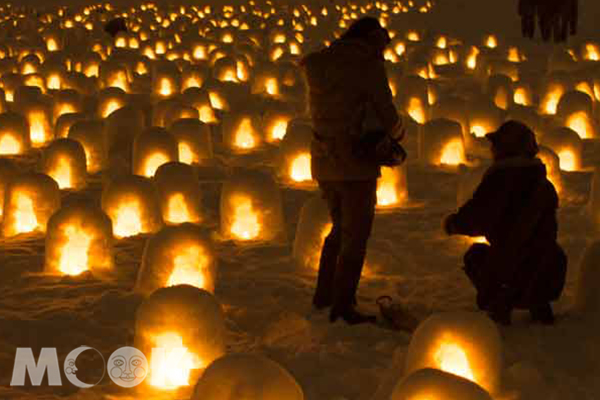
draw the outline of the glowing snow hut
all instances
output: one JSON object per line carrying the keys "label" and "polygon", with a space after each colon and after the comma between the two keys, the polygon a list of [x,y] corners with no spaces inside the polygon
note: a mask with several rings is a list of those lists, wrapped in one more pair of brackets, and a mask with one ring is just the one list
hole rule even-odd
{"label": "glowing snow hut", "polygon": [[189,165],[177,162],[169,162],[158,168],[154,177],[154,180],[159,200],[161,206],[163,219],[166,224],[179,224],[187,222],[196,223],[200,223],[203,217],[202,206],[202,195],[195,170]]}
{"label": "glowing snow hut", "polygon": [[406,360],[406,376],[424,368],[432,368],[455,375],[476,383],[492,394],[497,393],[499,389],[502,364],[502,347],[500,335],[494,322],[485,316],[477,313],[461,312],[447,312],[433,315],[419,325],[411,339]]}
{"label": "glowing snow hut", "polygon": [[279,161],[278,176],[285,182],[292,185],[312,186],[314,184],[311,173],[311,157],[310,148],[313,136],[312,128],[309,122],[301,119],[294,119],[288,124],[286,133],[280,144],[279,151]]}
{"label": "glowing snow hut", "polygon": [[25,153],[31,148],[31,142],[29,134],[29,129],[27,120],[19,114],[11,112],[0,114],[0,155],[4,156],[9,155],[20,155]]}
{"label": "glowing snow hut", "polygon": [[169,162],[178,161],[179,156],[178,149],[178,144],[175,138],[165,128],[153,127],[144,131],[135,138],[133,148],[133,160],[132,165],[134,174],[146,177],[152,177],[160,166]]}
{"label": "glowing snow hut", "polygon": [[193,286],[214,293],[217,263],[212,244],[207,234],[199,226],[192,224],[183,224],[177,226],[164,228],[147,241],[142,258],[142,264],[138,274],[135,290],[139,293],[148,296],[159,288],[184,284]]}
{"label": "glowing snow hut", "polygon": [[238,169],[232,172],[230,179],[224,183],[221,193],[220,206],[221,230],[223,237],[239,241],[270,241],[285,235],[284,228],[281,193],[277,184],[269,174],[257,171]]}
{"label": "glowing snow hut", "polygon": [[383,166],[381,169],[381,175],[377,182],[377,189],[376,193],[377,199],[377,209],[386,209],[400,206],[406,203],[408,200],[407,173],[406,164],[401,165],[392,167]]}
{"label": "glowing snow hut", "polygon": [[261,122],[258,116],[247,113],[228,113],[224,118],[222,122],[222,131],[223,143],[232,151],[238,153],[251,152],[261,147],[263,140],[261,133]]}
{"label": "glowing snow hut", "polygon": [[22,233],[39,232],[45,232],[47,223],[49,219],[55,211],[59,209],[61,204],[60,191],[57,183],[53,179],[46,175],[38,173],[27,173],[13,178],[9,183],[5,190],[3,219],[2,226],[2,234],[6,237],[14,236]]}
{"label": "glowing snow hut", "polygon": [[187,118],[175,120],[169,130],[176,140],[178,145],[179,161],[188,165],[197,164],[205,164],[213,159],[213,149],[211,131],[209,126],[197,119]]}
{"label": "glowing snow hut", "polygon": [[94,174],[103,170],[108,167],[108,152],[106,140],[104,133],[105,126],[103,121],[97,120],[78,121],[69,128],[68,138],[79,142],[83,148],[85,155],[87,169],[89,173]]}
{"label": "glowing snow hut", "polygon": [[86,162],[86,155],[83,147],[77,140],[66,139],[57,139],[44,149],[42,158],[43,172],[55,180],[58,184],[60,189],[81,189],[86,186],[87,173]]}
{"label": "glowing snow hut", "polygon": [[113,231],[114,235],[118,238],[130,237],[145,233],[152,233],[158,231],[162,226],[162,222],[161,210],[156,190],[152,182],[145,178],[133,175],[134,176],[125,176],[115,179],[104,187],[101,199],[102,208],[112,221]]}
{"label": "glowing snow hut", "polygon": [[149,372],[144,385],[157,390],[172,390],[192,386],[202,374],[205,368],[225,353],[225,319],[219,303],[209,292],[189,285],[178,285],[159,289],[151,294],[137,310],[135,328],[135,347],[146,355],[149,363]]}
{"label": "glowing snow hut", "polygon": [[446,119],[435,119],[427,123],[421,128],[419,138],[419,160],[426,165],[443,166],[457,166],[466,162],[463,136],[461,126],[458,122]]}
{"label": "glowing snow hut", "polygon": [[577,132],[565,127],[557,128],[543,135],[541,139],[541,144],[551,149],[559,158],[559,166],[562,171],[577,171],[581,169],[583,148],[583,143]]}
{"label": "glowing snow hut", "polygon": [[52,274],[67,275],[78,275],[86,271],[91,271],[95,277],[109,276],[114,270],[112,225],[108,216],[100,209],[88,204],[81,203],[77,204],[71,204],[58,210],[48,221],[45,246],[45,271]]}
{"label": "glowing snow hut", "polygon": [[162,97],[169,97],[180,93],[181,89],[181,74],[176,64],[165,60],[155,63],[152,76],[152,92],[155,96]]}
{"label": "glowing snow hut", "polygon": [[272,360],[259,355],[231,354],[215,360],[206,370],[204,374],[195,387],[191,400],[236,400],[240,398],[242,392],[245,400],[304,400],[304,393],[294,377],[281,366]]}

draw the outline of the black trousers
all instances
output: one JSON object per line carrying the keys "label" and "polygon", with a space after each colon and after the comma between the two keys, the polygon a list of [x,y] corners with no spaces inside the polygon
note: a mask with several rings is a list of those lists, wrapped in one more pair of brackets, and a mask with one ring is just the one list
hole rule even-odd
{"label": "black trousers", "polygon": [[528,38],[533,39],[535,35],[536,25],[535,14],[530,14],[532,15],[523,15],[521,19],[522,36],[526,38]]}
{"label": "black trousers", "polygon": [[364,263],[368,240],[370,236],[375,212],[377,180],[362,181],[319,182],[322,194],[327,203],[333,226],[323,245],[320,261],[317,285],[313,301],[314,305],[323,306],[333,305],[336,310],[345,310],[353,307]]}

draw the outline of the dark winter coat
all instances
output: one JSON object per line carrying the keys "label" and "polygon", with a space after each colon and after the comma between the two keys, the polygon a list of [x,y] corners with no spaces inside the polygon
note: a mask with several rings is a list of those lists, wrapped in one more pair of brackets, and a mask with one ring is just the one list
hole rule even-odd
{"label": "dark winter coat", "polygon": [[309,107],[315,133],[315,139],[311,145],[312,175],[315,179],[323,181],[351,181],[376,179],[380,173],[379,166],[357,156],[353,150],[353,145],[360,130],[361,122],[361,111],[367,100],[371,104],[383,129],[392,132],[399,123],[399,117],[394,104],[385,69],[383,56],[365,41],[358,39],[339,39],[326,49],[309,54],[302,62],[308,87]]}
{"label": "dark winter coat", "polygon": [[473,236],[485,236],[490,246],[485,264],[480,267],[485,269],[489,279],[492,283],[511,286],[520,294],[517,303],[527,307],[532,301],[532,297],[541,297],[540,301],[554,301],[560,294],[564,285],[566,266],[566,257],[557,243],[557,220],[558,196],[551,182],[547,179],[545,165],[538,159],[521,158],[517,157],[496,162],[487,172],[470,200],[465,204],[451,217],[449,222],[451,233]]}

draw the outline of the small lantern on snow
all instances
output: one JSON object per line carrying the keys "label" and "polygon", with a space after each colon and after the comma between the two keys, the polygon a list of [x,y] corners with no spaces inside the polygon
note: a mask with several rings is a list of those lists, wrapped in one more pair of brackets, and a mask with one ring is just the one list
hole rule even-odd
{"label": "small lantern on snow", "polygon": [[154,95],[161,97],[169,97],[180,93],[181,89],[181,76],[178,68],[174,63],[167,61],[163,61],[154,65],[154,70],[152,76],[152,91]]}
{"label": "small lantern on snow", "polygon": [[121,108],[125,106],[127,102],[127,95],[125,91],[119,88],[110,87],[100,91],[98,94],[98,98],[97,107],[98,116],[103,119],[107,117],[114,112]]}
{"label": "small lantern on snow", "polygon": [[84,150],[87,170],[89,173],[94,174],[103,170],[108,166],[108,152],[106,140],[104,133],[104,122],[97,120],[78,121],[69,129],[68,138],[76,141],[80,143]]}
{"label": "small lantern on snow", "polygon": [[273,240],[284,235],[284,228],[281,193],[278,186],[271,176],[262,172],[241,170],[236,170],[229,181],[225,182],[222,188],[220,203],[221,233],[224,237],[242,241],[256,240],[265,241]]}
{"label": "small lantern on snow", "polygon": [[266,136],[265,140],[269,143],[274,143],[278,142],[282,140],[286,134],[288,124],[292,119],[292,114],[288,112],[280,111],[268,110],[263,117],[262,125],[264,128]]}
{"label": "small lantern on snow", "polygon": [[280,145],[279,164],[279,175],[282,180],[293,185],[313,186],[314,182],[312,178],[311,169],[311,160],[310,147],[313,136],[312,127],[305,121],[299,120],[292,120],[287,127],[286,133]]}
{"label": "small lantern on snow", "polygon": [[112,223],[108,217],[101,209],[85,204],[72,204],[67,207],[63,207],[50,218],[46,235],[45,254],[45,271],[53,274],[68,275],[78,275],[86,271],[90,271],[96,276],[107,276],[114,272]]}
{"label": "small lantern on snow", "polygon": [[211,132],[210,127],[197,119],[189,118],[184,118],[174,121],[170,128],[170,132],[175,138],[178,144],[179,161],[188,165],[197,164],[203,164],[213,159],[213,150]]}
{"label": "small lantern on snow", "polygon": [[579,135],[574,131],[568,128],[562,127],[549,132],[542,136],[541,144],[553,150],[559,158],[559,166],[562,171],[577,171],[581,169],[583,147],[583,143]]}
{"label": "small lantern on snow", "polygon": [[76,90],[70,89],[65,89],[53,94],[52,99],[53,99],[52,114],[52,123],[55,124],[58,118],[62,115],[67,114],[78,113],[82,111],[83,107],[83,100],[80,94]]}
{"label": "small lantern on snow", "polygon": [[199,226],[191,224],[183,224],[175,227],[166,227],[148,240],[145,247],[135,289],[137,292],[147,296],[160,288],[184,284],[193,286],[214,293],[217,263],[212,244],[207,236]]}
{"label": "small lantern on snow", "polygon": [[560,100],[563,95],[567,90],[567,84],[559,79],[551,79],[546,82],[540,91],[540,114],[548,115],[552,115],[556,114],[558,105]]}
{"label": "small lantern on snow", "polygon": [[497,107],[503,110],[506,110],[511,107],[514,98],[513,85],[511,78],[503,74],[491,75],[487,83],[487,94]]}
{"label": "small lantern on snow", "polygon": [[411,339],[406,360],[406,376],[424,368],[431,368],[459,376],[470,381],[474,382],[492,394],[498,393],[500,385],[500,376],[502,365],[502,347],[500,335],[497,326],[483,314],[464,312],[448,312],[431,316],[418,327]]}
{"label": "small lantern on snow", "polygon": [[377,208],[382,209],[386,209],[400,206],[405,204],[408,200],[407,177],[406,164],[402,164],[397,166],[391,167],[383,166],[381,169],[381,175],[378,180],[376,193],[377,199]]}
{"label": "small lantern on snow", "polygon": [[144,233],[152,233],[158,231],[162,226],[162,222],[161,211],[156,191],[152,181],[136,175],[121,177],[112,181],[104,188],[101,199],[102,208],[112,221],[114,235],[118,238],[134,236]]}
{"label": "small lantern on snow", "polygon": [[209,292],[189,285],[178,285],[156,290],[137,310],[134,345],[148,357],[150,371],[145,381],[149,386],[158,390],[169,390],[185,388],[193,384],[210,364],[225,354],[225,319],[220,305]]}
{"label": "small lantern on snow", "polygon": [[152,177],[160,166],[169,162],[177,161],[179,157],[177,141],[165,128],[154,127],[148,129],[137,136],[134,141],[133,152],[133,174],[147,177]]}
{"label": "small lantern on snow", "polygon": [[463,140],[462,129],[459,123],[446,119],[436,119],[427,123],[421,128],[419,138],[419,159],[427,165],[442,166],[457,166],[466,162]]}
{"label": "small lantern on snow", "polygon": [[572,91],[564,94],[560,99],[557,108],[557,117],[561,120],[563,125],[569,128],[577,133],[581,139],[592,139],[596,137],[596,131],[593,113],[593,100],[588,94],[577,91]]}
{"label": "small lantern on snow", "polygon": [[99,71],[102,87],[107,88],[117,88],[125,92],[129,92],[130,88],[130,82],[127,69],[117,61],[105,61],[100,66],[100,71]]}
{"label": "small lantern on snow", "polygon": [[427,80],[417,76],[406,76],[400,80],[399,87],[402,89],[398,95],[398,100],[400,104],[400,109],[410,116],[414,121],[420,124],[424,124],[428,119],[428,93]]}
{"label": "small lantern on snow", "polygon": [[[271,360],[261,356],[240,354],[231,354],[218,359],[209,366],[195,388],[191,400],[238,400],[242,392],[245,400],[304,400],[304,394],[300,386],[292,375],[278,364]],[[225,389],[223,382],[228,382]]]}
{"label": "small lantern on snow", "polygon": [[238,152],[249,152],[259,148],[262,144],[262,138],[260,134],[260,117],[247,113],[228,113],[222,121],[222,129],[223,141],[226,146],[233,151]]}
{"label": "small lantern on snow", "polygon": [[0,114],[0,155],[20,155],[25,153],[30,149],[31,145],[28,122],[24,117],[19,114],[11,112]]}
{"label": "small lantern on snow", "polygon": [[324,242],[331,230],[332,225],[327,204],[320,196],[315,196],[306,202],[301,209],[293,245],[293,258],[299,266],[309,268],[314,270],[318,269],[321,252]]}
{"label": "small lantern on snow", "polygon": [[154,177],[154,180],[162,210],[163,219],[166,224],[179,224],[187,222],[198,223],[202,221],[202,196],[195,171],[191,166],[177,162],[170,162],[159,167]]}
{"label": "small lantern on snow", "polygon": [[8,237],[17,235],[22,233],[39,232],[45,232],[47,223],[50,218],[60,207],[61,200],[59,187],[55,181],[47,175],[36,173],[31,173],[15,177],[10,182],[5,190],[5,196],[2,229],[3,236]]}
{"label": "small lantern on snow", "polygon": [[487,391],[475,383],[469,380],[453,374],[430,368],[424,368],[413,373],[406,377],[397,384],[392,393],[390,400],[435,400],[439,399],[448,400],[493,400]]}
{"label": "small lantern on snow", "polygon": [[30,138],[32,146],[38,148],[43,146],[52,141],[54,134],[52,127],[52,118],[51,107],[43,101],[32,101],[23,106],[22,112],[28,122],[29,126]]}
{"label": "small lantern on snow", "polygon": [[55,180],[58,184],[60,189],[82,189],[86,184],[87,173],[86,166],[86,156],[83,146],[75,140],[71,139],[57,139],[44,149],[42,160],[43,166],[43,172]]}

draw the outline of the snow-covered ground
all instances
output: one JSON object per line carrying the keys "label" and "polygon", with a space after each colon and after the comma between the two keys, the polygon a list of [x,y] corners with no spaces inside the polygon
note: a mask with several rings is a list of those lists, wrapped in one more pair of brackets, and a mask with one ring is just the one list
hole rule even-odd
{"label": "snow-covered ground", "polygon": [[[287,240],[258,246],[239,246],[227,241],[217,241],[218,273],[215,295],[226,311],[228,352],[260,353],[278,362],[298,380],[308,400],[388,400],[392,388],[402,376],[410,335],[371,325],[350,327],[341,322],[330,324],[326,313],[312,310],[311,301],[317,271],[297,267],[292,258],[292,245],[300,209],[315,192],[282,187]],[[113,385],[109,379],[93,389],[78,391],[72,387],[9,388],[16,347],[33,347],[35,355],[43,347],[56,347],[62,362],[66,354],[78,345],[89,345],[106,355],[133,341],[135,312],[142,299],[132,291],[147,237],[143,236],[117,241],[115,257],[121,279],[110,283],[95,280],[87,275],[74,278],[47,277],[41,274],[44,262],[44,239],[40,234],[0,239],[0,399],[140,399],[167,398],[171,396],[137,395]],[[455,209],[458,174],[419,166],[412,158],[408,165],[409,202],[405,207],[377,214],[369,247],[370,264],[360,285],[359,300],[363,309],[377,311],[373,300],[385,293],[404,303],[409,310],[421,319],[438,312],[453,310],[475,311],[474,292],[461,270],[462,256],[471,243],[467,239],[445,236],[440,228],[443,216]],[[600,398],[600,348],[597,337],[599,326],[572,310],[579,267],[585,247],[593,237],[584,208],[589,194],[592,174],[590,168],[600,163],[599,142],[589,141],[585,144],[584,172],[563,173],[565,189],[559,214],[559,240],[569,258],[568,282],[563,297],[556,303],[557,325],[550,327],[529,324],[527,313],[516,313],[512,327],[500,327],[504,348],[503,382],[506,399],[591,400]],[[518,20],[513,12],[516,1],[441,1],[430,17],[419,16],[419,22],[435,32],[452,34],[469,42],[478,43],[485,33],[494,33],[518,45]],[[206,207],[212,214],[207,224],[217,229],[220,191],[223,178],[201,182]],[[589,0],[582,3],[582,36],[591,36],[599,7],[592,8]],[[99,203],[100,182],[96,181],[81,195]],[[256,163],[262,167],[272,165],[277,154],[269,149]],[[217,148],[217,155],[224,166],[230,161],[225,149]],[[408,145],[410,157],[417,154],[414,135]],[[190,394],[181,393],[172,397],[183,398]]]}

